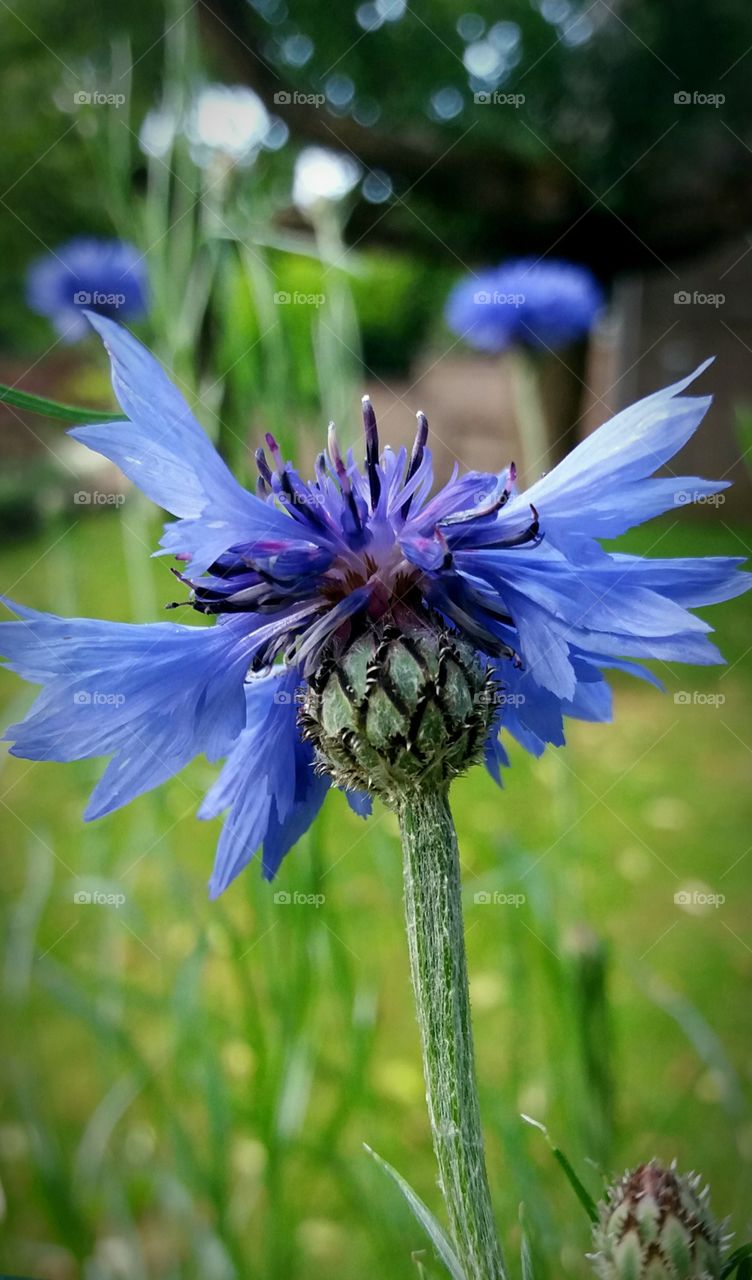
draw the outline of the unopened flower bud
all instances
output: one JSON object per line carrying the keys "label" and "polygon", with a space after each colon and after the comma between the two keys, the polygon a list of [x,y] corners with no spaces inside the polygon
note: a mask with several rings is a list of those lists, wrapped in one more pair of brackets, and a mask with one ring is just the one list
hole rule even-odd
{"label": "unopened flower bud", "polygon": [[364,789],[392,804],[415,786],[443,786],[479,758],[494,714],[494,686],[472,646],[462,639],[425,619],[399,627],[387,622],[368,629],[340,654],[329,653],[309,682],[310,690],[301,714],[302,733],[315,745],[318,769],[329,774],[337,785],[351,789]]}
{"label": "unopened flower bud", "polygon": [[590,1257],[599,1280],[720,1280],[724,1234],[710,1212],[708,1187],[702,1189],[699,1175],[677,1176],[674,1165],[667,1169],[654,1160],[628,1173],[610,1189],[600,1207],[600,1218],[594,1229],[595,1252]]}

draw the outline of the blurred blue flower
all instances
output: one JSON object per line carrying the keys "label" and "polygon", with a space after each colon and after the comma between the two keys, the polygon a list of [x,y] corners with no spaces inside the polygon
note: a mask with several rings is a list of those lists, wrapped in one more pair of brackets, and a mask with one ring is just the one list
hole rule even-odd
{"label": "blurred blue flower", "polygon": [[454,288],[447,302],[445,316],[449,328],[473,347],[487,352],[499,352],[513,345],[521,345],[536,349],[557,348],[589,331],[603,302],[602,290],[588,269],[568,262],[546,259],[523,258],[506,262],[498,267],[464,279]]}
{"label": "blurred blue flower", "polygon": [[[257,456],[259,476],[256,496],[239,486],[175,388],[146,349],[111,320],[89,315],[112,357],[114,389],[128,420],[72,429],[72,436],[116,463],[154,501],[178,518],[166,525],[160,547],[182,564],[175,576],[191,591],[186,604],[217,619],[212,627],[64,619],[9,603],[20,620],[0,624],[0,650],[13,670],[44,688],[24,721],[7,729],[14,755],[38,761],[112,756],[86,810],[88,819],[106,814],[167,779],[198,754],[227,761],[199,811],[205,819],[228,811],[211,882],[212,895],[222,891],[263,844],[263,872],[269,879],[317,812],[331,783],[314,772],[312,746],[301,738],[297,706],[331,639],[344,644],[378,619],[403,627],[416,617],[453,625],[494,668],[502,690],[485,760],[497,780],[507,756],[498,734],[505,730],[533,754],[564,742],[563,717],[605,722],[611,718],[611,693],[604,673],[616,668],[658,684],[639,659],[714,664],[723,659],[708,637],[709,625],[688,610],[737,596],[752,583],[736,558],[650,559],[606,552],[600,544],[668,509],[705,499],[728,485],[674,474],[651,479],[695,432],[711,401],[680,395],[702,370],[618,413],[526,492],[517,492],[515,471],[457,473],[433,496],[428,424],[420,413],[413,451],[380,449],[373,406],[364,398],[365,466],[357,466],[351,450],[343,456],[333,426],[311,482],[303,482],[270,434]],[[367,795],[347,795],[356,812],[369,811]]]}
{"label": "blurred blue flower", "polygon": [[76,237],[32,262],[27,271],[26,296],[30,309],[48,318],[63,339],[70,342],[78,340],[90,330],[83,312],[87,308],[101,315],[134,320],[145,314],[148,294],[147,274],[142,256],[133,245],[118,240],[89,237]]}

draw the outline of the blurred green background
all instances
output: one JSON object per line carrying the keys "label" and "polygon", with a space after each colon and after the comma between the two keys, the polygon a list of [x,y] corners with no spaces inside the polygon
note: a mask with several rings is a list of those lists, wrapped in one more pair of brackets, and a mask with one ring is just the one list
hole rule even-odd
{"label": "blurred green background", "polygon": [[[347,443],[358,439],[357,396],[371,390],[388,440],[407,441],[416,408],[429,408],[442,475],[453,461],[499,469],[523,444],[503,360],[469,354],[443,327],[446,291],[463,272],[516,253],[575,257],[597,271],[610,300],[588,348],[550,357],[542,377],[556,425],[581,435],[623,402],[718,352],[702,389],[721,393],[693,467],[738,481],[727,504],[677,512],[624,540],[625,549],[667,555],[748,554],[751,534],[744,456],[750,437],[749,168],[752,19],[745,5],[527,3],[461,5],[222,3],[131,4],[117,15],[94,3],[16,2],[0,7],[4,76],[0,281],[0,381],[76,403],[112,408],[104,353],[93,339],[66,346],[23,302],[27,263],[75,234],[117,235],[138,245],[150,275],[151,309],[135,328],[161,357],[236,470],[248,479],[253,446],[269,428],[308,465],[333,415]],[[91,827],[80,818],[99,765],[35,765],[3,756],[0,792],[3,1065],[0,1080],[0,1270],[54,1280],[222,1280],[441,1275],[421,1230],[363,1143],[397,1167],[440,1218],[402,924],[400,849],[394,820],[380,807],[366,825],[335,795],[270,888],[253,865],[216,904],[205,896],[218,825],[197,823],[194,812],[215,771],[199,760],[169,785]],[[587,1276],[588,1223],[543,1138],[519,1114],[544,1122],[596,1197],[603,1177],[654,1155],[703,1172],[741,1241],[752,1228],[750,767],[752,694],[748,604],[742,599],[708,611],[729,664],[723,671],[663,668],[666,695],[617,677],[615,726],[570,725],[568,747],[537,762],[514,747],[503,793],[478,769],[453,791],[465,879],[467,936],[482,1103],[496,1213],[516,1276],[522,1203],[539,1278]],[[148,559],[159,537],[159,514],[45,419],[0,405],[2,593],[59,614],[152,621],[176,592],[166,561]],[[8,676],[0,685],[4,723],[24,714],[31,692]],[[676,289],[723,292],[723,308],[672,306]],[[524,94],[520,109],[473,102],[485,90]],[[275,890],[324,895],[320,907],[274,901]],[[97,890],[125,898],[117,907],[78,903],[74,895]],[[79,92],[123,95],[118,107],[74,102]],[[675,93],[722,94],[721,106],[676,101]],[[100,503],[76,503],[82,489],[107,495]]]}

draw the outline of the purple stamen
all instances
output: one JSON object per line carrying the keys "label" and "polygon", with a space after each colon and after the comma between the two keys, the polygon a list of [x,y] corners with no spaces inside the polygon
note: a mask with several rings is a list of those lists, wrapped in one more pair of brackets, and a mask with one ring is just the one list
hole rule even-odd
{"label": "purple stamen", "polygon": [[381,485],[378,473],[379,455],[379,446],[377,424],[374,410],[368,395],[363,395],[362,400],[362,409],[366,443],[366,464],[368,477],[372,512],[377,507],[381,491]]}
{"label": "purple stamen", "polygon": [[328,430],[328,452],[344,495],[348,496],[351,491],[351,486],[338,441],[334,422],[330,422]]}
{"label": "purple stamen", "polygon": [[533,519],[530,525],[520,534],[512,538],[500,541],[497,545],[506,549],[524,545],[531,542],[537,544],[542,540],[544,535],[540,534],[540,527],[539,512],[533,504],[530,504],[530,509],[533,515]]}
{"label": "purple stamen", "polygon": [[443,552],[443,560],[441,566],[442,569],[446,569],[451,566],[453,558],[452,553],[447,540],[438,525],[434,528],[434,538]]}
{"label": "purple stamen", "polygon": [[263,448],[260,447],[255,450],[255,460],[261,478],[268,484],[271,482],[272,474],[267,461]]}
{"label": "purple stamen", "polygon": [[462,524],[482,518],[494,515],[507,504],[511,495],[509,489],[504,488],[501,494],[483,505],[479,505],[473,508],[454,513],[446,517],[439,522],[444,527]]}
{"label": "purple stamen", "polygon": [[274,436],[270,432],[266,432],[265,437],[267,445],[271,453],[276,470],[280,475],[284,470],[284,464],[279,445]]}
{"label": "purple stamen", "polygon": [[336,433],[336,428],[334,422],[330,422],[328,432],[328,451],[338,479],[343,496],[345,497],[357,531],[362,530],[362,522],[345,464],[343,460]]}
{"label": "purple stamen", "polygon": [[[428,422],[426,416],[421,410],[416,415],[418,425],[405,480],[405,485],[412,479],[421,464],[428,435]],[[401,508],[402,518],[407,519],[412,501],[412,494]]]}

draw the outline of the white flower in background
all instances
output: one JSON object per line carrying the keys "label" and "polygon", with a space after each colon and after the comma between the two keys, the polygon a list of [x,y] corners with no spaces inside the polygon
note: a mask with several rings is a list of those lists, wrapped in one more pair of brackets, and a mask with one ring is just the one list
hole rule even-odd
{"label": "white flower in background", "polygon": [[252,163],[266,139],[272,124],[265,106],[257,94],[245,87],[214,84],[202,88],[195,96],[185,124],[185,132],[192,148],[192,153],[196,163],[203,167],[209,164],[214,153],[219,152],[238,163]]}
{"label": "white flower in background", "polygon": [[144,118],[139,133],[139,146],[144,155],[162,158],[167,155],[173,144],[178,128],[178,120],[174,112],[167,107],[161,106],[150,110]]}
{"label": "white flower in background", "polygon": [[321,200],[337,201],[343,198],[355,187],[360,177],[360,166],[351,157],[320,147],[303,148],[296,160],[293,185],[293,200],[301,209],[309,209]]}

